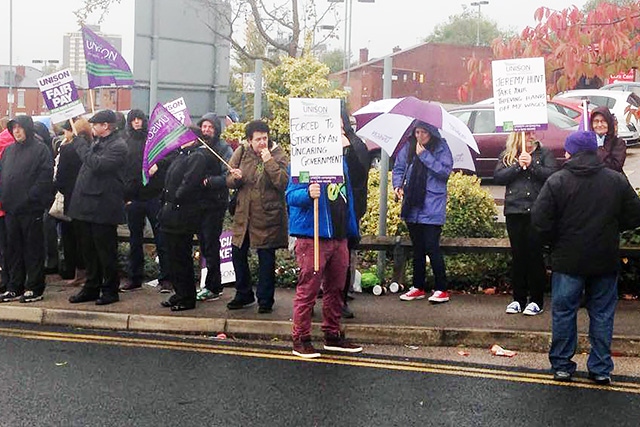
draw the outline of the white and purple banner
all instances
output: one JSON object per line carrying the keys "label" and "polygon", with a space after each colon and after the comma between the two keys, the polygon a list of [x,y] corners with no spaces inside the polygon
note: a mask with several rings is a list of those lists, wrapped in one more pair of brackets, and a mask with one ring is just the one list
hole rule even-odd
{"label": "white and purple banner", "polygon": [[85,113],[85,109],[79,98],[78,92],[71,73],[69,69],[64,69],[42,77],[38,79],[38,84],[46,105],[50,112],[52,122],[57,123],[62,122]]}
{"label": "white and purple banner", "polygon": [[174,100],[168,102],[163,105],[170,113],[184,125],[187,126],[191,125],[191,121],[190,114],[183,96]]}
{"label": "white and purple banner", "polygon": [[[232,260],[232,243],[233,233],[230,231],[223,231],[219,237],[220,245],[220,261],[221,283],[224,284],[235,282],[236,278]],[[208,271],[206,265],[206,261],[203,255],[201,253],[200,260],[201,270],[200,287],[205,288],[205,281]]]}
{"label": "white and purple banner", "polygon": [[343,182],[343,153],[340,108],[340,99],[289,98],[290,123],[291,174],[293,183],[336,183]]}
{"label": "white and purple banner", "polygon": [[495,124],[498,132],[523,131],[541,129],[546,129],[548,125],[546,78],[544,57],[524,58],[492,61],[492,71],[495,114]]}

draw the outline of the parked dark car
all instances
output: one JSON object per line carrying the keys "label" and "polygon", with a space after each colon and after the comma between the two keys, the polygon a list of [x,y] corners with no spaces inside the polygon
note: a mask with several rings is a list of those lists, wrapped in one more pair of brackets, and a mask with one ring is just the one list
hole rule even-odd
{"label": "parked dark car", "polygon": [[[494,170],[500,155],[505,148],[508,133],[496,133],[494,110],[494,106],[490,104],[476,105],[460,107],[448,111],[464,122],[472,132],[480,150],[480,154],[472,153],[475,163],[477,176],[486,179],[492,179]],[[567,116],[549,109],[548,114],[548,129],[536,131],[537,137],[545,147],[551,150],[560,164],[564,162],[564,141],[569,134],[578,129],[577,123]]]}

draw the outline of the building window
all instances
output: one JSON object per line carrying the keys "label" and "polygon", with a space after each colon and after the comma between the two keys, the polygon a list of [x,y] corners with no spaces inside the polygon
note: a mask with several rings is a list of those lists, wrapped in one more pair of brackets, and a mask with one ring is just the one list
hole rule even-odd
{"label": "building window", "polygon": [[18,89],[18,96],[17,107],[20,108],[24,108],[26,107],[25,102],[25,90],[23,89]]}

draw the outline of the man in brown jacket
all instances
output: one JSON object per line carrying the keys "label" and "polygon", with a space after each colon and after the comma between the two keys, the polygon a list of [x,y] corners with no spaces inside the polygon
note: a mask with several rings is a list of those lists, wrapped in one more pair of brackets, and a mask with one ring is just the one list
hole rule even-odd
{"label": "man in brown jacket", "polygon": [[261,121],[251,121],[246,127],[245,131],[247,142],[238,147],[229,161],[231,168],[227,177],[227,186],[238,191],[233,227],[232,254],[236,280],[236,296],[226,306],[231,310],[245,308],[255,303],[248,261],[249,248],[256,248],[259,260],[259,278],[256,292],[259,306],[258,313],[271,313],[274,301],[275,279],[275,249],[287,247],[288,239],[287,215],[284,193],[289,179],[287,155],[281,147],[273,145],[269,138],[269,126]]}

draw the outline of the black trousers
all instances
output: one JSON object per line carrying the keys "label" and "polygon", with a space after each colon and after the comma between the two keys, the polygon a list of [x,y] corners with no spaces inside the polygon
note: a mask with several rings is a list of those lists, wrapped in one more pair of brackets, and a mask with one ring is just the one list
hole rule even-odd
{"label": "black trousers", "polygon": [[193,234],[177,234],[164,232],[167,248],[169,275],[176,295],[171,298],[175,304],[179,303],[187,305],[195,305],[196,301],[196,289],[192,250]]}
{"label": "black trousers", "polygon": [[44,236],[43,213],[24,213],[16,214],[6,213],[5,218],[7,233],[7,242],[6,261],[9,271],[9,283],[6,289],[20,294],[26,290],[30,290],[40,295],[45,289],[44,260]]}
{"label": "black trousers", "polygon": [[207,275],[205,282],[205,287],[212,292],[220,292],[223,288],[221,280],[220,265],[220,242],[219,240],[223,225],[225,211],[210,208],[205,210],[199,231],[197,235],[200,245],[201,255],[206,259]]}
{"label": "black trousers", "polygon": [[6,288],[9,282],[9,276],[8,267],[6,261],[7,239],[7,234],[5,220],[5,216],[0,216],[0,267],[2,270],[0,274],[1,282],[0,288]]}
{"label": "black trousers", "polygon": [[58,220],[46,213],[45,213],[43,217],[44,246],[45,252],[45,267],[48,269],[59,269],[58,239],[58,235],[57,224]]}
{"label": "black trousers", "polygon": [[82,244],[82,251],[84,256],[86,268],[86,281],[84,287],[87,291],[94,293],[102,292],[103,295],[114,295],[118,294],[119,282],[117,259],[117,226],[110,224],[100,224],[81,221],[77,221],[77,226],[79,231]]}
{"label": "black trousers", "polygon": [[60,221],[61,236],[64,259],[64,268],[60,273],[62,277],[72,279],[75,277],[76,269],[83,270],[85,269],[85,263],[82,248],[82,241],[80,237],[81,231],[78,226],[78,222],[74,220],[70,222],[66,221]]}
{"label": "black trousers", "polygon": [[519,302],[523,311],[529,298],[541,308],[543,307],[543,296],[547,277],[543,257],[541,244],[538,236],[531,224],[531,218],[529,214],[510,214],[505,216],[507,229],[511,247],[512,259],[512,276],[513,300]]}

